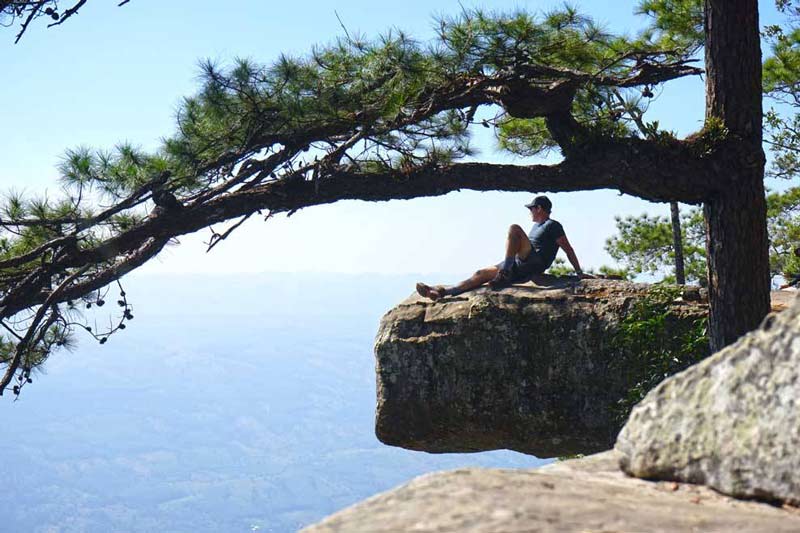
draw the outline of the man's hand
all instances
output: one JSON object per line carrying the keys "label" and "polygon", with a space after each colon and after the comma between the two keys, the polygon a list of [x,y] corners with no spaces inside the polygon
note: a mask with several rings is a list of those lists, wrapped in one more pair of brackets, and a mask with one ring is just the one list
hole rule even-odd
{"label": "man's hand", "polygon": [[568,259],[576,273],[579,279],[587,279],[594,278],[594,276],[583,273],[579,262],[573,249],[566,236],[567,235],[563,235],[556,240],[556,244],[563,249],[566,254]]}

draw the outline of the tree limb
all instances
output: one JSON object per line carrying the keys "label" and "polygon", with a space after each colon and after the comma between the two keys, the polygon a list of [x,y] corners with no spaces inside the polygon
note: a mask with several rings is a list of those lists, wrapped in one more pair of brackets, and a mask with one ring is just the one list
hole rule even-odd
{"label": "tree limb", "polygon": [[86,249],[66,249],[49,264],[34,271],[0,299],[0,318],[9,317],[26,308],[44,301],[50,273],[89,267],[97,273],[62,293],[61,301],[78,297],[117,279],[157,254],[170,239],[268,208],[271,214],[293,212],[303,208],[346,200],[382,201],[441,195],[457,190],[564,191],[611,189],[655,201],[679,201],[692,204],[699,203],[723,187],[707,160],[694,156],[690,142],[663,143],[638,139],[600,141],[556,165],[499,165],[484,163],[460,163],[440,166],[428,165],[404,170],[388,169],[378,172],[368,172],[348,166],[327,167],[317,179],[280,179],[233,191],[179,208],[155,212],[133,227]]}
{"label": "tree limb", "polygon": [[[12,360],[8,365],[7,369],[0,382],[0,396],[13,378],[14,374],[18,368],[23,355],[30,347],[33,342],[38,329],[50,308],[58,302],[61,295],[71,283],[88,269],[88,266],[75,272],[66,278],[56,289],[51,292],[39,308],[27,330],[26,335],[17,344],[14,356]],[[52,324],[55,319],[55,313],[51,313],[50,320],[46,321],[44,328],[48,328]]]}

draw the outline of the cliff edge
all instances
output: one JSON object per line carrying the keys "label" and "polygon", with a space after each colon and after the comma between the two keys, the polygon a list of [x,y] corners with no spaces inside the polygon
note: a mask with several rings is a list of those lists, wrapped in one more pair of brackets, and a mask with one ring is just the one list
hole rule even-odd
{"label": "cliff edge", "polygon": [[[482,289],[435,302],[413,295],[384,315],[375,342],[377,385],[376,433],[382,443],[429,452],[472,452],[505,448],[544,457],[596,452],[610,449],[621,426],[618,404],[650,369],[640,363],[639,355],[618,342],[616,332],[634,305],[656,290],[653,286],[613,280],[582,280],[543,276],[534,284],[515,286],[498,292]],[[688,287],[669,304],[662,338],[678,343],[708,312],[701,290]]]}

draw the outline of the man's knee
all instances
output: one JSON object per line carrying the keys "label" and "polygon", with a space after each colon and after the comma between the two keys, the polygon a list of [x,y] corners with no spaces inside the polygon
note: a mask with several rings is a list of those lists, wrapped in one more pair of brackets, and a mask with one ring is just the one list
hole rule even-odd
{"label": "man's knee", "polygon": [[516,224],[513,224],[509,227],[508,234],[510,238],[517,238],[522,236],[526,236],[525,232],[524,231],[520,226]]}

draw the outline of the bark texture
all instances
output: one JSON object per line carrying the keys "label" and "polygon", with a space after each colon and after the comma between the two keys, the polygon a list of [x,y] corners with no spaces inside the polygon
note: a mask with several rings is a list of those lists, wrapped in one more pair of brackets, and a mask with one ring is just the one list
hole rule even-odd
{"label": "bark texture", "polygon": [[769,295],[770,285],[768,263],[768,244],[765,224],[766,210],[763,184],[760,180],[750,180],[728,194],[716,197],[705,203],[704,210],[706,220],[709,291],[711,306],[709,320],[713,351],[719,350],[735,341],[744,334],[756,328],[769,310]]}
{"label": "bark texture", "polygon": [[704,210],[706,222],[710,305],[710,331],[713,349],[717,351],[756,327],[769,310],[769,272],[765,193],[763,185],[764,154],[762,149],[761,58],[757,0],[706,0],[706,108],[707,128],[724,127],[727,134],[739,140],[742,151],[726,163],[715,168],[720,183],[728,183],[725,189],[710,196],[705,203]]}

